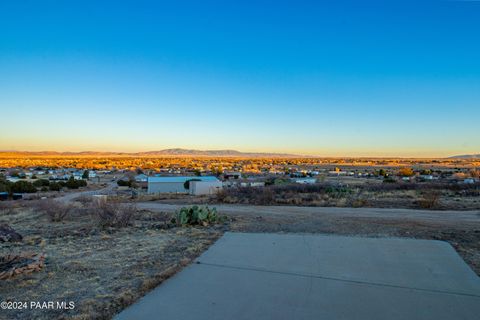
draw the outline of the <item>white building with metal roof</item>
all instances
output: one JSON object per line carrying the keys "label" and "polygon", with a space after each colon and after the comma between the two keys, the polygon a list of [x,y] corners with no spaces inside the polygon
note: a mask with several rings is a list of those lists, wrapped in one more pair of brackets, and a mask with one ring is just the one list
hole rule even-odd
{"label": "white building with metal roof", "polygon": [[187,181],[191,182],[192,181],[210,182],[216,185],[220,182],[216,177],[212,176],[171,176],[167,177],[163,176],[157,176],[153,177],[148,177],[148,186],[147,191],[149,194],[160,193],[190,193],[190,183],[186,184]]}

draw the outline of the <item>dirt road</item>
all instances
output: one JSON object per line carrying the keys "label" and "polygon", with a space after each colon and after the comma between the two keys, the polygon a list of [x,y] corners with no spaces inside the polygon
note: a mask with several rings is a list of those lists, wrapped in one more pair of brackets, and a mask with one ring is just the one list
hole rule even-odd
{"label": "dirt road", "polygon": [[[244,216],[249,215],[257,217],[293,216],[301,217],[330,218],[365,218],[403,220],[443,224],[452,224],[456,225],[463,224],[478,224],[480,227],[480,211],[440,211],[424,210],[402,209],[378,208],[356,208],[322,207],[275,206],[228,205],[227,205],[214,205],[220,213],[234,216],[239,215]],[[141,202],[137,204],[139,208],[154,211],[164,211],[169,212],[177,210],[182,205],[160,203],[156,202]]]}
{"label": "dirt road", "polygon": [[68,202],[76,199],[82,196],[90,196],[95,195],[108,194],[113,191],[114,187],[118,184],[115,180],[114,182],[109,183],[106,187],[98,190],[90,190],[86,191],[72,192],[60,197],[55,198],[55,200],[64,202]]}

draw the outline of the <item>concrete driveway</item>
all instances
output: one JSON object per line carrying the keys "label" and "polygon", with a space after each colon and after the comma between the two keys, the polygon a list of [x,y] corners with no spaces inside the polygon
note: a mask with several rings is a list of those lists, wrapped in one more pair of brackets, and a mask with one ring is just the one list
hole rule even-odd
{"label": "concrete driveway", "polygon": [[480,313],[480,278],[469,268],[448,243],[439,241],[425,240],[350,237],[319,235],[227,233],[193,264],[155,289],[138,302],[117,315],[116,319],[287,319],[476,319]]}

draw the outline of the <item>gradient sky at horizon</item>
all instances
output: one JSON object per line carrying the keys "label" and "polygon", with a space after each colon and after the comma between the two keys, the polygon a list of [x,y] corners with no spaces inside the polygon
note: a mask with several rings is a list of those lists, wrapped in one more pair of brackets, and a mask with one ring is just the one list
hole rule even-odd
{"label": "gradient sky at horizon", "polygon": [[23,1],[1,0],[0,8],[0,150],[115,151],[144,151],[175,147],[201,149],[236,149],[242,151],[284,152],[325,156],[404,156],[437,157],[480,152],[480,2],[472,1],[183,1]]}

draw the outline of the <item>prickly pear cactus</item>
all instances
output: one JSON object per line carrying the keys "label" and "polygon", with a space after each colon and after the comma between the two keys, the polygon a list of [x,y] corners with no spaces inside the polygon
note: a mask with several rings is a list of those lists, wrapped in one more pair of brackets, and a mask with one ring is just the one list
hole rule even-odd
{"label": "prickly pear cactus", "polygon": [[200,208],[198,211],[198,221],[199,223],[208,220],[209,214],[208,208]]}
{"label": "prickly pear cactus", "polygon": [[208,206],[200,207],[195,205],[191,207],[184,207],[177,211],[175,220],[177,224],[182,225],[201,225],[206,226],[211,223],[215,223],[215,222],[219,221],[217,214],[217,212],[215,208],[210,209]]}
{"label": "prickly pear cactus", "polygon": [[185,225],[189,223],[188,210],[189,209],[183,208],[177,213],[177,220],[180,225]]}

